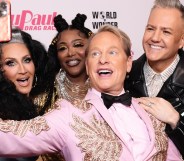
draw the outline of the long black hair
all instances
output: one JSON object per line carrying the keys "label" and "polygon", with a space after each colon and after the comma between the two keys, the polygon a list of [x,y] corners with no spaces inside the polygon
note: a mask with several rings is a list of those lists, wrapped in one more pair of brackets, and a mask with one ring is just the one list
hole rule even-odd
{"label": "long black hair", "polygon": [[17,91],[15,85],[9,80],[5,78],[2,70],[0,70],[0,118],[5,119],[12,119],[17,120],[30,119],[35,117],[40,114],[38,109],[43,108],[44,106],[48,106],[51,102],[52,101],[48,99],[45,101],[43,107],[39,107],[34,104],[32,99],[30,98],[34,98],[40,94],[44,93],[47,89],[47,79],[45,76],[47,72],[45,67],[48,60],[48,57],[47,52],[43,44],[36,40],[32,39],[31,35],[17,28],[12,27],[12,37],[10,41],[6,42],[1,42],[0,45],[0,69],[2,69],[1,66],[1,57],[3,53],[2,48],[2,46],[7,44],[14,43],[21,43],[25,44],[32,58],[35,68],[35,75],[32,89],[30,93],[29,98],[26,96],[22,94]]}

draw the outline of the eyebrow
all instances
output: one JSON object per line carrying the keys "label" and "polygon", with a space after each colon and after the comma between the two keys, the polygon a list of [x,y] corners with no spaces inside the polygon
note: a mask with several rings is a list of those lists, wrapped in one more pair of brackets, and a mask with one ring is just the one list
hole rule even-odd
{"label": "eyebrow", "polygon": [[[84,39],[76,39],[72,40],[72,43],[78,41],[82,41]],[[57,45],[62,44],[67,44],[67,43],[62,41],[63,42],[61,42]]]}
{"label": "eyebrow", "polygon": [[[173,29],[169,27],[161,27],[163,26],[159,27],[160,28],[163,30],[164,28],[164,30],[168,30],[173,31]],[[148,24],[146,27],[150,27],[157,28],[156,26]]]}
{"label": "eyebrow", "polygon": [[[28,54],[22,57],[22,59],[23,59],[27,57],[31,57],[32,59],[32,56]],[[3,60],[11,59],[15,60],[17,59],[12,57],[8,57]]]}

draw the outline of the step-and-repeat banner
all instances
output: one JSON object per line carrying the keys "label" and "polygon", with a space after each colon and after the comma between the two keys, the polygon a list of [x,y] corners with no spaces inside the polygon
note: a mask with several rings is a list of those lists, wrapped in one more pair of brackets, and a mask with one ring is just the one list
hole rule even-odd
{"label": "step-and-repeat banner", "polygon": [[[55,35],[56,31],[53,25],[53,19],[56,15],[60,14],[66,19],[68,23],[71,23],[71,20],[75,17],[77,13],[83,13],[87,15],[86,26],[95,32],[101,25],[108,23],[112,25],[116,26],[124,31],[128,34],[131,39],[132,43],[132,50],[134,53],[134,59],[138,58],[143,52],[142,43],[142,38],[147,21],[151,7],[152,7],[154,0],[99,0],[76,0],[78,1],[70,0],[15,0],[11,0],[12,18],[12,25],[19,27],[25,31],[31,34],[33,38],[39,40],[44,44],[47,49],[52,39]],[[184,0],[180,1],[184,4]]]}

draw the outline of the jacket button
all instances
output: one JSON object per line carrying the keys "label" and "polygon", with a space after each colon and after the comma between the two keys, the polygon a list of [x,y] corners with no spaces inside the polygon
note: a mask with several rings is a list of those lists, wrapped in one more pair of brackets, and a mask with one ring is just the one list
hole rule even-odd
{"label": "jacket button", "polygon": [[179,100],[179,98],[174,99],[178,102]]}

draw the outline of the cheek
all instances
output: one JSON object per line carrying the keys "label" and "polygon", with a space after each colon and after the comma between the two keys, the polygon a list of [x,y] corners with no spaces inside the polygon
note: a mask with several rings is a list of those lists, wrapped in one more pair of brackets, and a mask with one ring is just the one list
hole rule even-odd
{"label": "cheek", "polygon": [[165,43],[166,43],[171,46],[178,45],[180,40],[178,39],[165,39]]}
{"label": "cheek", "polygon": [[151,36],[150,33],[145,32],[143,36],[142,43],[146,42]]}
{"label": "cheek", "polygon": [[85,58],[85,52],[86,48],[81,48],[83,49],[77,49],[76,51],[81,58]]}
{"label": "cheek", "polygon": [[[123,61],[119,61],[121,62],[116,61],[116,64],[114,64],[115,66],[115,70],[118,78],[119,77],[121,80],[123,76],[124,77],[126,75],[127,71],[127,62]],[[123,65],[122,63],[123,62]]]}
{"label": "cheek", "polygon": [[146,40],[146,37],[144,36],[142,40],[142,41],[143,46]]}
{"label": "cheek", "polygon": [[118,68],[116,72],[117,73],[117,77],[121,79],[124,78],[125,74],[126,76],[126,67],[125,66],[121,66],[121,68]]}
{"label": "cheek", "polygon": [[[91,74],[92,72],[92,68],[93,70],[91,62],[87,61],[86,64],[86,71],[89,77],[89,75],[93,75]],[[90,65],[89,66],[89,64],[90,64]]]}
{"label": "cheek", "polygon": [[62,54],[58,54],[57,58],[58,58],[60,65],[62,65],[64,61],[64,58]]}
{"label": "cheek", "polygon": [[8,70],[4,69],[4,77],[8,79],[9,80],[13,81],[14,77],[15,79],[16,73],[17,73],[15,68],[13,68]]}
{"label": "cheek", "polygon": [[89,64],[87,60],[85,63],[86,71],[87,75],[89,75],[89,72],[90,68],[88,64]]}
{"label": "cheek", "polygon": [[30,68],[34,76],[35,72],[35,67],[33,63],[31,64],[31,68]]}

